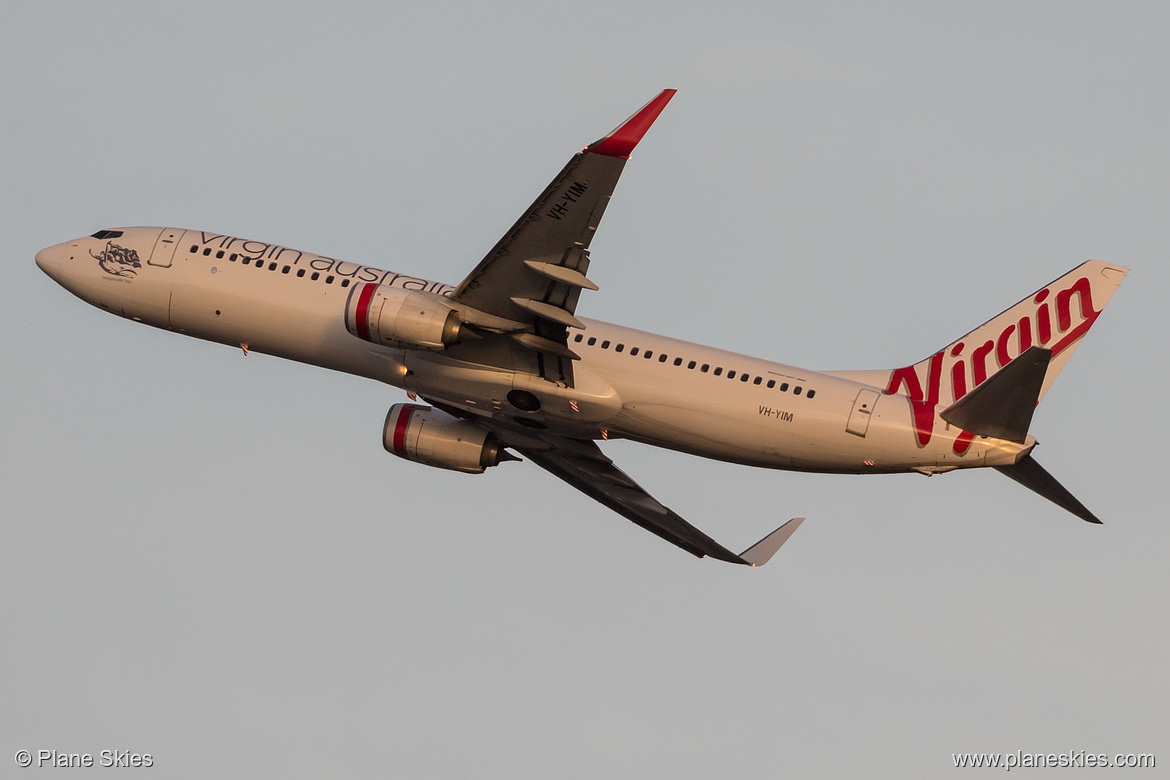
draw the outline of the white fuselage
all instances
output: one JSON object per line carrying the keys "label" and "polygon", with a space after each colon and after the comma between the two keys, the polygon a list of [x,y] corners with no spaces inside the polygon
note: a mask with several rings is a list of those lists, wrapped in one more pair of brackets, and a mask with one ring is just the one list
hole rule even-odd
{"label": "white fuselage", "polygon": [[[705,457],[762,467],[840,473],[936,472],[954,468],[1012,464],[1033,445],[977,437],[960,456],[953,446],[958,432],[940,422],[926,446],[917,439],[909,397],[862,381],[869,373],[820,373],[603,322],[583,319],[584,331],[571,331],[568,346],[582,358],[574,363],[573,388],[526,374],[453,361],[440,351],[392,349],[358,339],[345,328],[347,297],[362,283],[371,282],[439,294],[450,293],[451,286],[260,242],[183,229],[123,228],[113,239],[86,237],[47,248],[37,255],[38,265],[63,286],[91,304],[139,322],[209,340],[382,381],[473,415],[511,415],[505,394],[518,387],[541,396],[540,424],[580,438],[628,438]],[[110,245],[137,253],[138,267],[118,266],[111,258]]]}

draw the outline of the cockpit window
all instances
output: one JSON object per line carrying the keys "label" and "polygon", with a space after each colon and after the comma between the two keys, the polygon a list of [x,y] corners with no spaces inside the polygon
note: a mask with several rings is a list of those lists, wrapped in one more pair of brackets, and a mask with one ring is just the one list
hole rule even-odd
{"label": "cockpit window", "polygon": [[104,229],[94,233],[91,237],[104,240],[109,239],[119,238],[123,236],[123,231]]}

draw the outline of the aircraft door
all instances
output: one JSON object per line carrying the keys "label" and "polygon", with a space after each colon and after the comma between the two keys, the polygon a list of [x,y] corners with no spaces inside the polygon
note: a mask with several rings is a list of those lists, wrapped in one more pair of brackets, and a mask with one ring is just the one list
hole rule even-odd
{"label": "aircraft door", "polygon": [[871,417],[879,395],[877,391],[869,389],[861,389],[856,398],[846,426],[847,432],[862,437],[866,436]]}
{"label": "aircraft door", "polygon": [[161,267],[170,267],[177,248],[185,231],[181,229],[163,228],[153,248],[148,264]]}

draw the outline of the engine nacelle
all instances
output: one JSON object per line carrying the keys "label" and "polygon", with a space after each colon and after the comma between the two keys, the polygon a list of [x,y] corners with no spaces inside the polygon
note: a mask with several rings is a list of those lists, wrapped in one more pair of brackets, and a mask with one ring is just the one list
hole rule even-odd
{"label": "engine nacelle", "polygon": [[458,340],[461,324],[454,310],[428,295],[374,283],[366,283],[353,286],[346,304],[346,326],[350,333],[364,340],[391,347],[440,350]]}
{"label": "engine nacelle", "polygon": [[502,446],[493,434],[469,421],[454,417],[432,407],[417,404],[402,403],[391,406],[385,422],[383,441],[386,450],[405,459],[437,467],[475,474],[482,473],[488,467],[497,465],[503,460],[515,459]]}

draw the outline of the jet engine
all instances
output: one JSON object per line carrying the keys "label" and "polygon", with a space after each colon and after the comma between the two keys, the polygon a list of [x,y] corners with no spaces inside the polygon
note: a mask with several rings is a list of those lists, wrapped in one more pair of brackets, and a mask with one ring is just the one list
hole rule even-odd
{"label": "jet engine", "polygon": [[517,459],[505,450],[493,434],[469,421],[457,418],[431,407],[417,404],[402,403],[391,406],[384,425],[383,443],[386,450],[405,459],[441,468],[476,474],[483,473],[487,467],[498,465],[501,461]]}
{"label": "jet engine", "polygon": [[461,323],[453,309],[430,295],[372,283],[366,283],[353,286],[346,304],[346,326],[350,333],[364,340],[391,347],[440,350],[457,341],[460,335]]}

